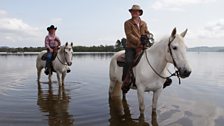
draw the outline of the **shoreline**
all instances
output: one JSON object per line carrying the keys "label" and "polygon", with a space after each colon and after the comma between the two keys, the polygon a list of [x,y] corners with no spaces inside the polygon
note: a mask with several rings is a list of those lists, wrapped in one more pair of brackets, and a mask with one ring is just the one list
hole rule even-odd
{"label": "shoreline", "polygon": [[[9,52],[0,52],[0,55],[37,55],[41,52],[15,52],[17,53]],[[111,55],[109,54],[113,54],[116,52],[73,52],[73,55],[93,55],[102,54],[106,54]]]}

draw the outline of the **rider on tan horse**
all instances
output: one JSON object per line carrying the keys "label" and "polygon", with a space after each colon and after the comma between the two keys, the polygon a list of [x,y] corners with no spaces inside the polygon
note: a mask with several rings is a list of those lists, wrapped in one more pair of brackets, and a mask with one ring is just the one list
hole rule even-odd
{"label": "rider on tan horse", "polygon": [[132,68],[132,64],[135,58],[136,53],[136,49],[143,48],[146,43],[146,39],[147,41],[149,38],[150,33],[148,30],[146,22],[142,21],[140,17],[143,13],[143,11],[140,7],[139,5],[133,5],[131,9],[129,9],[129,11],[131,14],[132,18],[126,21],[124,25],[125,32],[127,40],[125,51],[125,64],[123,70],[123,74],[122,78],[123,82],[122,89],[123,93],[127,93],[130,88],[130,84],[129,82],[130,76],[129,72]]}
{"label": "rider on tan horse", "polygon": [[[45,46],[47,49],[47,54],[46,63],[45,70],[45,74],[48,75],[50,71],[49,70],[51,66],[51,62],[54,54],[55,56],[57,52],[61,45],[61,41],[60,41],[59,37],[56,36],[56,33],[57,27],[56,27],[53,25],[52,25],[47,28],[48,34],[45,38]],[[67,72],[70,72],[70,69],[68,68]]]}

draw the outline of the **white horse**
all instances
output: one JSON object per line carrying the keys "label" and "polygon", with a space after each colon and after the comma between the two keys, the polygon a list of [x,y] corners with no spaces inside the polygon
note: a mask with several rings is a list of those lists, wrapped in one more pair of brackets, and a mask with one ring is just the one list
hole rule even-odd
{"label": "white horse", "polygon": [[[73,51],[72,46],[73,48],[73,43],[69,44],[67,43],[59,49],[56,57],[55,60],[52,61],[52,65],[57,74],[58,83],[60,86],[64,84],[64,80],[67,72],[68,66],[71,66],[72,64]],[[47,60],[42,60],[42,56],[48,51],[44,50],[38,56],[36,60],[37,76],[37,81],[40,82],[41,72],[44,67],[45,69],[46,61]],[[51,77],[52,75],[51,72],[49,72],[49,77],[48,75],[49,83],[51,83]]]}
{"label": "white horse", "polygon": [[[181,78],[185,78],[189,76],[191,72],[191,69],[187,61],[186,56],[186,47],[183,39],[187,32],[187,28],[183,33],[179,34],[176,34],[176,28],[174,28],[172,32],[170,37],[165,38],[151,47],[151,48],[146,49],[140,61],[137,65],[137,66],[133,68],[133,72],[136,78],[137,93],[138,97],[139,105],[139,109],[141,114],[144,114],[145,105],[144,104],[144,92],[152,91],[153,93],[152,106],[152,111],[156,111],[157,104],[158,98],[160,94],[163,89],[163,85],[166,80],[165,78],[166,74],[166,69],[165,69],[168,63],[170,63],[174,64],[176,68],[177,68]],[[117,57],[124,53],[124,51],[120,51],[115,54],[112,58],[110,64],[110,70],[109,72],[110,76],[110,80],[109,93],[110,97],[119,96],[121,96],[122,74],[123,68],[118,66],[117,63]],[[130,88],[134,89],[134,87]]]}

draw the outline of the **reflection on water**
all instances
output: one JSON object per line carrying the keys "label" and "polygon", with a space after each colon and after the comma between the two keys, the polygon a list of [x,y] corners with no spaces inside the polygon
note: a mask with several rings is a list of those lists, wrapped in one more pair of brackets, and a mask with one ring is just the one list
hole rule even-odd
{"label": "reflection on water", "polygon": [[68,111],[68,109],[70,97],[68,94],[69,90],[65,90],[64,86],[58,87],[58,90],[54,90],[50,83],[48,87],[48,89],[42,89],[40,83],[38,83],[38,97],[37,104],[42,112],[47,114],[44,115],[48,116],[48,125],[51,126],[72,126],[74,125],[74,121],[73,117]]}
{"label": "reflection on water", "polygon": [[[145,123],[145,119],[144,115],[140,115],[138,119],[134,119],[130,116],[132,115],[130,110],[126,99],[122,99],[122,101],[120,97],[112,97],[114,98],[109,98],[110,115],[110,119],[109,120],[110,126],[149,126],[149,125],[146,121]],[[156,112],[153,112],[152,115],[153,117],[152,124],[155,124],[152,126],[158,126],[157,121]]]}

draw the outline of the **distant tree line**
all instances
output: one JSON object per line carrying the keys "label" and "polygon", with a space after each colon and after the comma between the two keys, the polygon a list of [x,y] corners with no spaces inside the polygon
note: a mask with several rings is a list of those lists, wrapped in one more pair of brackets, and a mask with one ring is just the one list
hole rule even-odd
{"label": "distant tree line", "polygon": [[[74,46],[73,48],[74,52],[116,52],[124,49],[126,43],[126,39],[124,38],[120,39],[122,40],[117,40],[115,44],[116,45],[108,45],[92,46]],[[4,47],[0,47],[0,52],[9,52],[13,53],[20,52],[39,52],[46,49],[45,47],[22,47],[14,48]]]}

